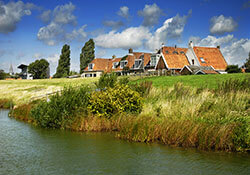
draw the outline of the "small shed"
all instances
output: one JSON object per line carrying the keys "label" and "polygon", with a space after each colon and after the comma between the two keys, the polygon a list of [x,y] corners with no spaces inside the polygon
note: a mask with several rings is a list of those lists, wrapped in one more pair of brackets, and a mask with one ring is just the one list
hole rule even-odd
{"label": "small shed", "polygon": [[194,74],[192,75],[203,74],[218,74],[218,72],[216,72],[212,66],[199,66],[191,65],[187,65],[183,67],[180,72],[182,76],[183,75],[190,75]]}

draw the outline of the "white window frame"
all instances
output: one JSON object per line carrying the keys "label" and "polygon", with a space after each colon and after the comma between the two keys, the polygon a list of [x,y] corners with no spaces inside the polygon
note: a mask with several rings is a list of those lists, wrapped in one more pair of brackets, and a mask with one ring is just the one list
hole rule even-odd
{"label": "white window frame", "polygon": [[[126,60],[122,60],[124,61],[120,61],[120,68],[124,68],[128,63],[128,61]],[[122,63],[124,63],[123,67],[122,65],[121,62]]]}
{"label": "white window frame", "polygon": [[[150,66],[155,66],[157,63],[157,55],[153,55],[155,56],[151,56]],[[154,63],[156,64],[153,64],[152,59],[153,61],[152,57],[153,58],[155,59]]]}
{"label": "white window frame", "polygon": [[206,62],[203,57],[200,57],[200,61],[203,63],[207,63]]}
{"label": "white window frame", "polygon": [[141,61],[141,63],[137,66],[139,67],[134,67],[134,69],[139,69],[142,63],[142,59],[135,59],[134,66],[135,66],[136,61]]}
{"label": "white window frame", "polygon": [[114,69],[118,66],[119,62],[113,62],[112,68]]}
{"label": "white window frame", "polygon": [[[94,64],[95,63],[89,63],[88,66],[88,70],[93,70]],[[92,65],[92,68],[90,68],[90,65]]]}

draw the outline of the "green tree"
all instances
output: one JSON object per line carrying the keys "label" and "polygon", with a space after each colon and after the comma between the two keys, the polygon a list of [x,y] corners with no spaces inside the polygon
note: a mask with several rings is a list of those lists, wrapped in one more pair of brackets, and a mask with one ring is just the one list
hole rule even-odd
{"label": "green tree", "polygon": [[247,60],[246,58],[246,62],[245,62],[243,67],[245,68],[245,72],[250,72],[250,53],[249,51],[249,56]]}
{"label": "green tree", "polygon": [[80,73],[84,72],[83,71],[88,65],[95,57],[95,44],[93,40],[94,39],[88,39],[90,40],[86,42],[82,49],[82,51],[80,55]]}
{"label": "green tree", "polygon": [[70,72],[70,46],[66,44],[65,44],[62,49],[61,52],[60,58],[58,62],[58,66],[56,72],[54,76],[55,78],[59,78],[68,76]]}
{"label": "green tree", "polygon": [[4,72],[5,71],[1,69],[0,72],[0,80],[1,80],[5,79],[7,74]]}
{"label": "green tree", "polygon": [[241,73],[242,72],[238,65],[228,65],[225,71],[228,73]]}
{"label": "green tree", "polygon": [[41,60],[36,60],[36,61],[29,64],[28,69],[28,73],[32,74],[33,78],[36,79],[41,79],[48,78],[49,74],[48,76],[49,67],[49,63],[48,61],[44,59],[39,59]]}

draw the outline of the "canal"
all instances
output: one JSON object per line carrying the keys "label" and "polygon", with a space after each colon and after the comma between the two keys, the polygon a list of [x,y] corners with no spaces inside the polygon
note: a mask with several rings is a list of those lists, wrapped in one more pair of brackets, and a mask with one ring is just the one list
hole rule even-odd
{"label": "canal", "polygon": [[17,174],[101,174],[108,174],[121,175],[125,174],[138,175],[145,175],[149,174],[156,175],[166,174],[173,175],[177,174],[186,175],[196,175],[200,174],[215,175],[231,175],[235,174],[245,175],[250,174],[250,155],[237,153],[213,152],[198,151],[194,149],[172,148],[165,145],[155,144],[133,143],[114,138],[114,135],[106,133],[79,133],[67,131],[55,130],[45,130],[8,117],[8,110],[0,110],[0,175]]}

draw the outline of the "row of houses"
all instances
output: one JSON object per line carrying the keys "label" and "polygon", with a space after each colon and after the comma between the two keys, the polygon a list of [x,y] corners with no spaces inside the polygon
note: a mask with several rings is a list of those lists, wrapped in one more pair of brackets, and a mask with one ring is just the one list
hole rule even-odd
{"label": "row of houses", "polygon": [[192,41],[190,41],[187,48],[172,47],[162,46],[156,53],[134,52],[130,48],[127,55],[123,57],[119,58],[113,57],[109,59],[103,58],[95,58],[85,69],[82,75],[84,77],[97,77],[106,71],[106,73],[115,72],[120,75],[129,74],[129,75],[134,74],[145,72],[159,72],[170,71],[171,73],[184,75],[189,74],[221,74],[226,73],[225,70],[227,66],[227,63],[220,50],[220,46],[214,47],[199,47],[193,45]]}

